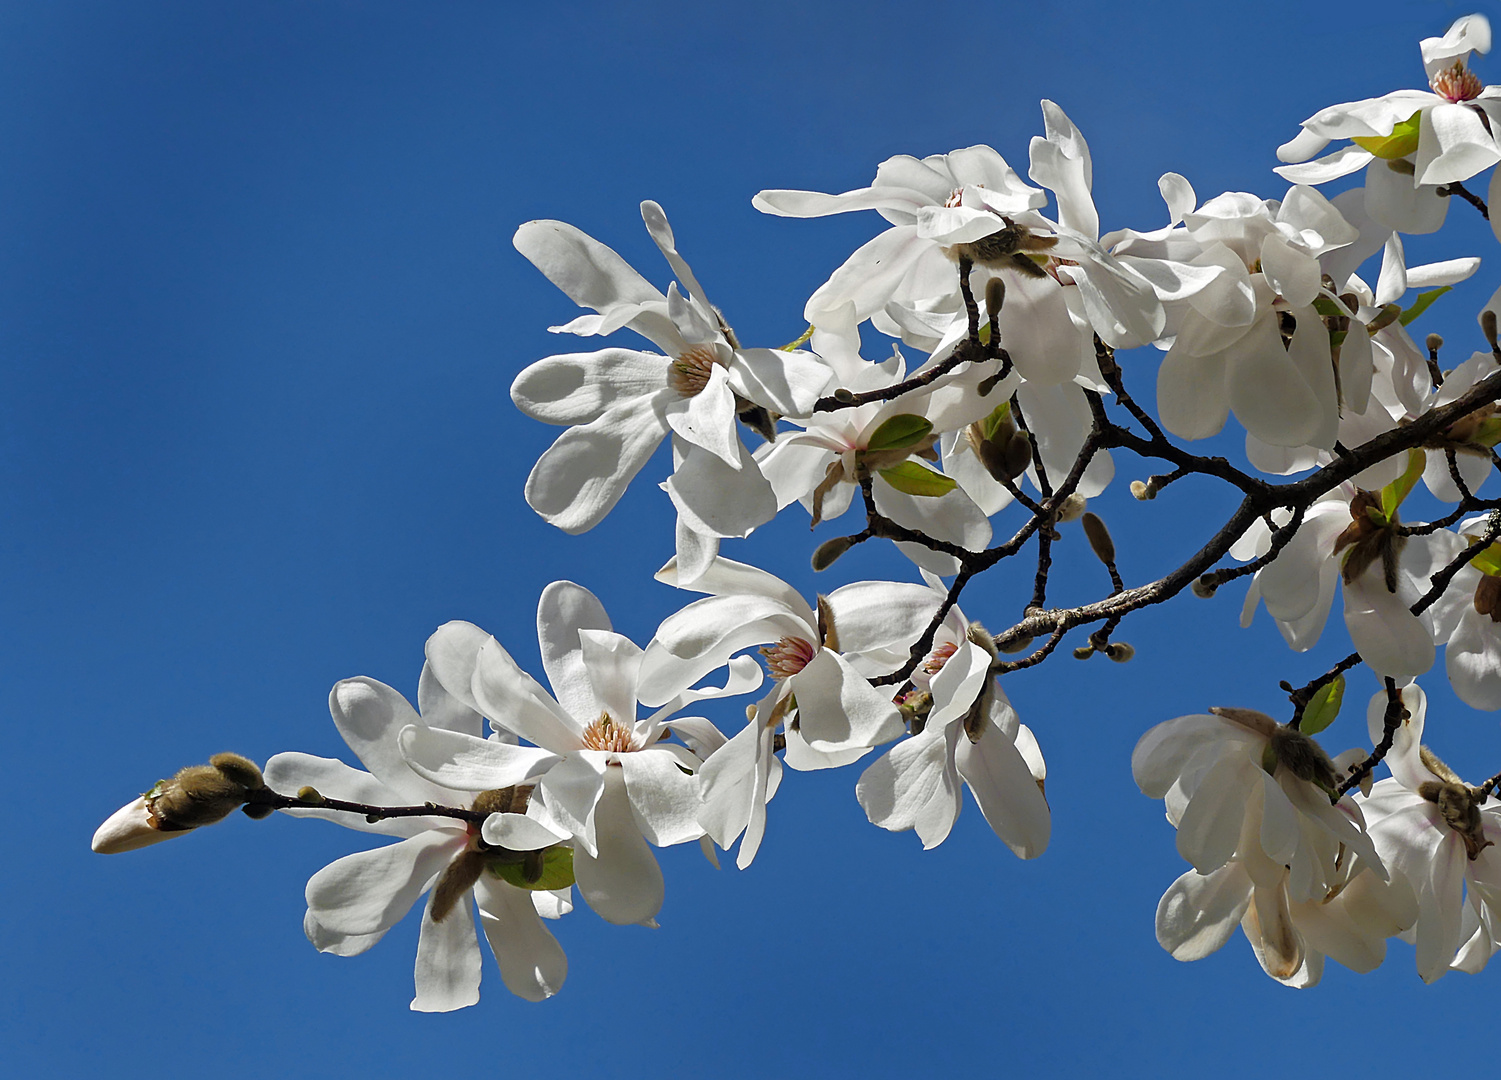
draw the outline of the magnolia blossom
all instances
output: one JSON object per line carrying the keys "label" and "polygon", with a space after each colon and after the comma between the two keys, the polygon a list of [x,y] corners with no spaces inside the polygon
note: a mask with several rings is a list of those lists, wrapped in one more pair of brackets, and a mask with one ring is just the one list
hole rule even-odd
{"label": "magnolia blossom", "polygon": [[1414,916],[1410,890],[1394,886],[1366,831],[1360,810],[1348,795],[1332,806],[1328,795],[1343,773],[1312,739],[1251,709],[1215,709],[1212,714],[1182,717],[1153,727],[1139,741],[1132,757],[1133,773],[1144,794],[1165,799],[1168,819],[1176,826],[1178,852],[1194,866],[1165,892],[1157,912],[1158,941],[1179,960],[1195,960],[1220,948],[1240,924],[1267,974],[1292,985],[1311,986],[1319,980],[1326,954],[1357,971],[1369,971],[1384,959],[1384,939],[1409,925]]}
{"label": "magnolia blossom", "polygon": [[[1415,684],[1400,691],[1406,712],[1385,758],[1393,776],[1376,784],[1368,797],[1359,800],[1378,850],[1394,872],[1404,875],[1416,890],[1419,912],[1415,927],[1404,936],[1415,944],[1418,972],[1425,982],[1433,982],[1451,968],[1478,973],[1501,943],[1501,821],[1501,802],[1466,785],[1422,744],[1427,698]],[[1383,692],[1373,697],[1368,710],[1368,725],[1373,743],[1381,738],[1388,697]]]}
{"label": "magnolia blossom", "polygon": [[[650,923],[662,906],[665,883],[648,843],[666,846],[699,839],[697,773],[701,761],[686,746],[662,741],[673,730],[713,740],[717,734],[703,718],[667,718],[692,701],[751,691],[761,683],[760,669],[748,658],[732,664],[726,687],[690,691],[691,678],[655,678],[639,647],[614,631],[594,594],[570,581],[549,584],[540,598],[537,619],[543,666],[555,691],[552,696],[518,666],[497,640],[467,622],[445,624],[428,647],[443,682],[496,726],[536,745],[534,750],[480,738],[476,734],[411,727],[402,732],[401,749],[412,770],[433,781],[464,790],[486,790],[513,779],[519,753],[546,754],[550,759],[537,781],[534,817],[573,841],[573,870],[585,901],[608,922]],[[510,847],[512,828],[529,826],[491,816],[483,831],[486,842]],[[637,719],[638,687],[650,678],[664,693],[649,716]]]}
{"label": "magnolia blossom", "polygon": [[[361,831],[399,838],[398,843],[346,856],[323,868],[307,883],[305,933],[318,950],[350,957],[369,949],[428,892],[418,943],[414,1011],[448,1011],[477,1003],[481,958],[467,899],[473,895],[482,928],[510,991],[537,1002],[557,993],[567,974],[565,953],[538,917],[557,918],[571,909],[570,889],[532,891],[512,884],[500,873],[499,853],[484,851],[478,828],[447,816],[388,818],[372,822],[356,815],[313,809],[293,809],[284,813],[325,818]],[[397,745],[401,732],[414,730],[477,738],[481,717],[447,694],[426,666],[419,690],[422,716],[393,688],[368,678],[345,679],[333,688],[329,706],[337,729],[369,772],[354,769],[337,760],[296,753],[277,754],[265,769],[267,784],[284,792],[312,786],[323,798],[386,806],[433,804],[466,808],[476,801],[475,792],[439,785],[411,770]],[[440,892],[447,906],[434,910]]]}
{"label": "magnolia blossom", "polygon": [[789,765],[801,769],[833,768],[860,758],[871,747],[898,737],[905,729],[899,712],[888,695],[872,685],[856,663],[867,654],[881,655],[916,640],[937,608],[940,599],[926,586],[893,582],[861,582],[839,588],[812,608],[795,589],[768,573],[721,557],[699,578],[685,586],[670,562],[657,579],[710,594],[666,619],[647,649],[640,695],[647,704],[667,699],[676,685],[693,683],[746,648],[759,645],[776,684],[751,712],[749,723],[703,763],[699,821],[722,849],[744,834],[737,860],[742,869],[752,861],[764,834],[766,803],[773,793],[780,765],[773,756],[775,731],[782,724]]}
{"label": "magnolia blossom", "polygon": [[[1241,624],[1248,627],[1259,602],[1263,602],[1291,647],[1300,652],[1313,647],[1321,634],[1339,584],[1343,581],[1345,624],[1362,658],[1379,674],[1405,679],[1420,675],[1431,667],[1435,657],[1433,611],[1411,612],[1433,575],[1454,554],[1454,536],[1442,529],[1427,535],[1401,535],[1395,509],[1402,497],[1356,489],[1348,482],[1322,496],[1308,509],[1297,532],[1270,564],[1256,572],[1242,608]],[[1263,522],[1254,523],[1230,551],[1235,557],[1250,561],[1269,550],[1271,533]],[[1417,478],[1411,471],[1404,484],[1408,491]],[[1284,526],[1289,518],[1283,513],[1273,519]]]}
{"label": "magnolia blossom", "polygon": [[[648,201],[641,208],[648,230],[679,278],[663,296],[613,251],[570,225],[555,221],[530,221],[517,229],[514,246],[572,299],[596,312],[553,330],[584,335],[607,334],[625,326],[644,336],[666,355],[621,348],[549,357],[526,368],[512,386],[512,399],[528,417],[568,427],[532,470],[526,485],[526,500],[543,518],[571,533],[591,529],[609,512],[665,434],[672,432],[681,455],[667,491],[697,533],[741,537],[776,514],[775,496],[737,433],[737,414],[760,408],[776,415],[805,416],[829,379],[829,371],[812,353],[741,347],[680,256],[664,212]],[[758,424],[770,438],[774,417],[763,412]]]}
{"label": "magnolia blossom", "polygon": [[[913,734],[867,768],[856,785],[857,798],[872,824],[894,831],[914,830],[927,850],[947,838],[962,806],[962,786],[968,786],[986,821],[1019,858],[1035,858],[1046,849],[1050,835],[1050,812],[1042,790],[1047,771],[1034,734],[1022,723],[992,675],[993,648],[982,628],[974,628],[955,605],[940,625],[930,654],[912,675],[914,703],[906,707],[916,719]],[[929,581],[940,597],[944,593],[940,583]]]}
{"label": "magnolia blossom", "polygon": [[[1446,643],[1446,671],[1457,696],[1471,707],[1489,710],[1501,709],[1501,546],[1493,542],[1456,572],[1447,589],[1434,605],[1434,628],[1436,640]],[[1482,539],[1491,524],[1490,517],[1475,517],[1463,522],[1460,532],[1466,542]]]}
{"label": "magnolia blossom", "polygon": [[1491,42],[1490,24],[1484,15],[1463,16],[1440,38],[1428,38],[1419,43],[1430,90],[1399,90],[1380,97],[1329,106],[1303,122],[1301,134],[1278,149],[1278,158],[1289,163],[1303,163],[1335,139],[1350,139],[1354,144],[1306,165],[1290,165],[1276,170],[1298,183],[1324,183],[1360,169],[1376,160],[1409,163],[1411,186],[1444,184],[1466,180],[1501,160],[1501,149],[1493,135],[1493,125],[1501,120],[1501,87],[1484,86],[1467,65],[1472,52],[1488,53]]}

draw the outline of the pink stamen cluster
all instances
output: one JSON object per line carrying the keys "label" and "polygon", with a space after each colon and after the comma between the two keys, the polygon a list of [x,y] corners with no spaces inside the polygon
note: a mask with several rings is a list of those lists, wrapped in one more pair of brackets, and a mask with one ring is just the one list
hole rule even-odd
{"label": "pink stamen cluster", "polygon": [[620,753],[629,752],[633,749],[631,728],[616,721],[607,713],[602,714],[584,730],[582,740],[585,748]]}
{"label": "pink stamen cluster", "polygon": [[1468,101],[1479,97],[1484,88],[1479,78],[1467,68],[1462,60],[1457,60],[1451,67],[1443,69],[1432,77],[1430,84],[1434,93],[1453,103]]}
{"label": "pink stamen cluster", "polygon": [[949,642],[937,646],[924,661],[922,665],[923,671],[931,675],[938,673],[959,648],[956,642]]}
{"label": "pink stamen cluster", "polygon": [[769,673],[776,679],[784,679],[797,674],[811,661],[818,651],[814,645],[803,639],[791,636],[782,638],[772,645],[764,646],[759,650],[765,659]]}
{"label": "pink stamen cluster", "polygon": [[720,361],[712,347],[704,345],[695,345],[690,347],[672,362],[669,373],[669,387],[685,398],[696,396],[707,386],[713,366]]}

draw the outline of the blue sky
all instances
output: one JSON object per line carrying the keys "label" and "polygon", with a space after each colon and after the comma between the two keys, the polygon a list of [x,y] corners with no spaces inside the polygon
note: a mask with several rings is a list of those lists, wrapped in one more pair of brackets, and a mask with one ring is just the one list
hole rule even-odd
{"label": "blue sky", "polygon": [[[0,659],[8,744],[0,768],[16,822],[0,839],[7,884],[0,891],[0,1067],[10,1074],[149,1076],[208,1060],[219,1073],[391,1077],[498,1070],[622,1076],[1104,1072],[1115,1076],[1260,1075],[1267,1067],[1352,1062],[1373,1045],[1390,1073],[1430,1063],[1431,1033],[1451,1068],[1480,1064],[1488,1048],[1455,1027],[1496,973],[1423,987],[1402,944],[1372,977],[1331,967],[1317,991],[1291,992],[1263,977],[1243,940],[1192,966],[1172,961],[1151,934],[1156,898],[1183,869],[1161,810],[1130,781],[1129,749],[1150,724],[1219,703],[1286,712],[1276,681],[1304,682],[1349,649],[1337,625],[1312,655],[1290,654],[1265,618],[1239,631],[1240,587],[1141,613],[1120,631],[1139,653],[1129,666],[1059,659],[1006,685],[1047,754],[1055,839],[1043,859],[1021,864],[990,833],[972,804],[940,850],[868,826],[853,798],[854,770],[790,778],[773,805],[767,844],[749,872],[713,871],[691,846],[661,853],[669,891],[659,930],[609,927],[583,909],[555,927],[572,965],[564,993],[539,1007],[509,997],[490,966],[479,1007],[444,1017],[409,1014],[415,921],[357,960],[317,955],[300,934],[305,877],[366,840],[324,823],[243,820],[125,858],[92,856],[87,840],[100,819],[157,778],[218,751],[345,753],[324,706],[334,681],[363,673],[414,694],[426,635],[453,617],[479,622],[536,671],[536,595],[560,576],[587,584],[638,642],[687,597],[650,580],[672,549],[666,496],[640,481],[602,527],[570,538],[540,523],[520,498],[525,473],[556,432],[515,413],[506,390],[521,367],[564,346],[544,330],[577,310],[511,249],[510,234],[528,218],[561,217],[611,245],[663,287],[669,279],[635,209],[647,197],[667,208],[682,251],[748,343],[779,344],[798,335],[805,296],[882,224],[871,214],[802,223],[762,217],[749,198],[766,186],[838,191],[866,185],[882,158],[989,142],[1023,171],[1043,96],[1061,103],[1090,140],[1103,227],[1161,225],[1158,174],[1181,171],[1204,199],[1228,188],[1280,196],[1272,150],[1319,106],[1418,84],[1417,42],[1472,8],[1443,3],[1201,5],[858,3],[682,4],[16,2],[0,7]],[[1096,506],[1115,530],[1128,583],[1155,578],[1211,531],[1232,503],[1211,485],[1175,487],[1151,505],[1132,502],[1120,482]],[[805,521],[794,514],[734,549],[808,589],[906,571],[904,561],[859,551],[815,584]],[[1430,736],[1444,757],[1474,779],[1501,769],[1501,732],[1430,676]],[[1473,313],[1494,286],[1486,270],[1424,317],[1469,353]],[[970,616],[1004,625],[1025,599],[1004,572],[965,599]],[[1459,205],[1433,250],[1490,257],[1495,238]],[[1058,598],[1085,600],[1103,590],[1098,567],[1082,555]],[[1127,379],[1150,402],[1154,355],[1127,357]],[[1365,740],[1350,706],[1326,740],[1335,751]],[[1150,471],[1118,455],[1121,482]],[[1350,687],[1360,703],[1377,683],[1363,674]],[[710,713],[731,730],[739,703]]]}

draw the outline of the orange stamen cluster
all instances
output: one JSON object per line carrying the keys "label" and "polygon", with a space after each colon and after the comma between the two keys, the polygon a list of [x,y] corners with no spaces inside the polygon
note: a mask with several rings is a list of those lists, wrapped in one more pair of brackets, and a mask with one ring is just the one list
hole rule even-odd
{"label": "orange stamen cluster", "polygon": [[633,751],[631,727],[615,721],[607,712],[602,714],[585,729],[582,739],[585,748],[620,753]]}
{"label": "orange stamen cluster", "polygon": [[1462,60],[1457,60],[1451,67],[1441,70],[1432,77],[1430,84],[1434,93],[1453,103],[1468,101],[1478,98],[1484,88],[1479,78],[1467,68]]}

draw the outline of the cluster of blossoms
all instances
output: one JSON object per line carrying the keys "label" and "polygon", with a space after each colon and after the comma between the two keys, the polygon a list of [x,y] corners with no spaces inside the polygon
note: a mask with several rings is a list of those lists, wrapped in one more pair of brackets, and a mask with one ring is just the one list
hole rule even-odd
{"label": "cluster of blossoms", "polygon": [[[1487,348],[1445,372],[1436,334],[1418,346],[1408,328],[1444,290],[1476,272],[1475,256],[1408,267],[1401,236],[1436,231],[1466,181],[1501,161],[1492,127],[1501,91],[1482,86],[1467,61],[1490,46],[1487,20],[1471,15],[1421,46],[1431,88],[1323,109],[1280,151],[1289,188],[1279,200],[1230,191],[1202,202],[1180,174],[1161,177],[1167,225],[1101,233],[1088,143],[1060,106],[1045,100],[1025,179],[989,146],[882,162],[871,185],[839,194],[772,189],[754,197],[759,210],[793,218],[875,209],[890,225],[841,264],[805,304],[806,335],[783,348],[746,347],[685,262],[662,207],[646,201],[640,213],[674,277],[664,293],[603,244],[561,221],[529,221],[514,246],[586,313],[552,330],[590,338],[628,329],[652,345],[547,356],[519,373],[511,397],[527,416],[566,428],[527,477],[526,502],[567,533],[598,526],[669,434],[677,548],[656,579],[700,597],[666,618],[643,647],[616,631],[592,592],[563,580],[542,592],[536,621],[547,690],[482,628],[453,621],[429,638],[415,708],[393,688],[364,677],[338,683],[329,700],[335,724],[367,771],[303,754],[278,754],[263,768],[229,754],[165,780],[102,825],[94,849],[122,852],[215,822],[235,810],[328,818],[396,841],[337,860],[308,881],[305,933],[318,949],[348,956],[370,948],[425,895],[413,1009],[448,1011],[477,1001],[481,964],[469,899],[510,991],[537,1001],[561,988],[567,960],[545,923],[573,910],[573,892],[609,923],[655,925],[666,887],[652,848],[697,842],[711,863],[734,846],[741,869],[755,860],[783,774],[864,764],[854,792],[871,823],[936,846],[949,835],[968,791],[995,834],[1021,859],[1042,855],[1051,837],[1043,750],[1002,689],[1003,678],[1049,659],[1072,629],[1095,626],[1072,655],[1130,661],[1135,650],[1113,636],[1125,616],[1191,587],[1201,596],[1247,576],[1243,623],[1263,604],[1293,650],[1313,648],[1339,593],[1355,653],[1291,695],[1291,721],[1224,707],[1156,725],[1140,740],[1131,765],[1142,791],[1165,802],[1187,870],[1157,908],[1157,938],[1179,960],[1207,956],[1241,927],[1266,973],[1295,987],[1317,983],[1327,957],[1360,972],[1382,963],[1390,936],[1413,941],[1422,978],[1480,969],[1501,941],[1501,808],[1494,781],[1468,786],[1421,743],[1427,702],[1415,683],[1444,655],[1454,692],[1476,709],[1501,709],[1501,500],[1482,498],[1501,440],[1501,359],[1494,297],[1479,319]],[[1144,501],[1184,475],[1214,476],[1240,490],[1243,503],[1197,555],[1154,582],[1127,589],[1106,523],[1086,506],[1114,479],[1116,449],[1173,468],[1130,487]],[[796,502],[818,528],[860,507],[863,526],[819,543],[812,566],[824,572],[854,545],[886,538],[912,563],[908,580],[849,582],[811,599],[775,575],[721,554]],[[975,577],[1033,547],[1036,583],[1018,622],[998,634],[967,618],[957,602]],[[1053,551],[1073,522],[1112,581],[1110,594],[1084,607],[1048,607]],[[1347,672],[1362,662],[1386,682],[1368,710],[1371,746],[1330,758],[1314,739],[1338,714]],[[1129,395],[1118,351],[1156,349],[1156,419]],[[1274,482],[1178,444],[1220,434],[1232,414],[1245,433],[1245,459]],[[699,703],[761,691],[732,725],[691,714]],[[1453,510],[1432,523],[1403,522],[1402,506],[1420,487]],[[1364,183],[1328,198],[1317,187],[1364,168]],[[861,356],[875,334],[891,338],[890,357]],[[1307,162],[1336,138],[1353,144]]]}

